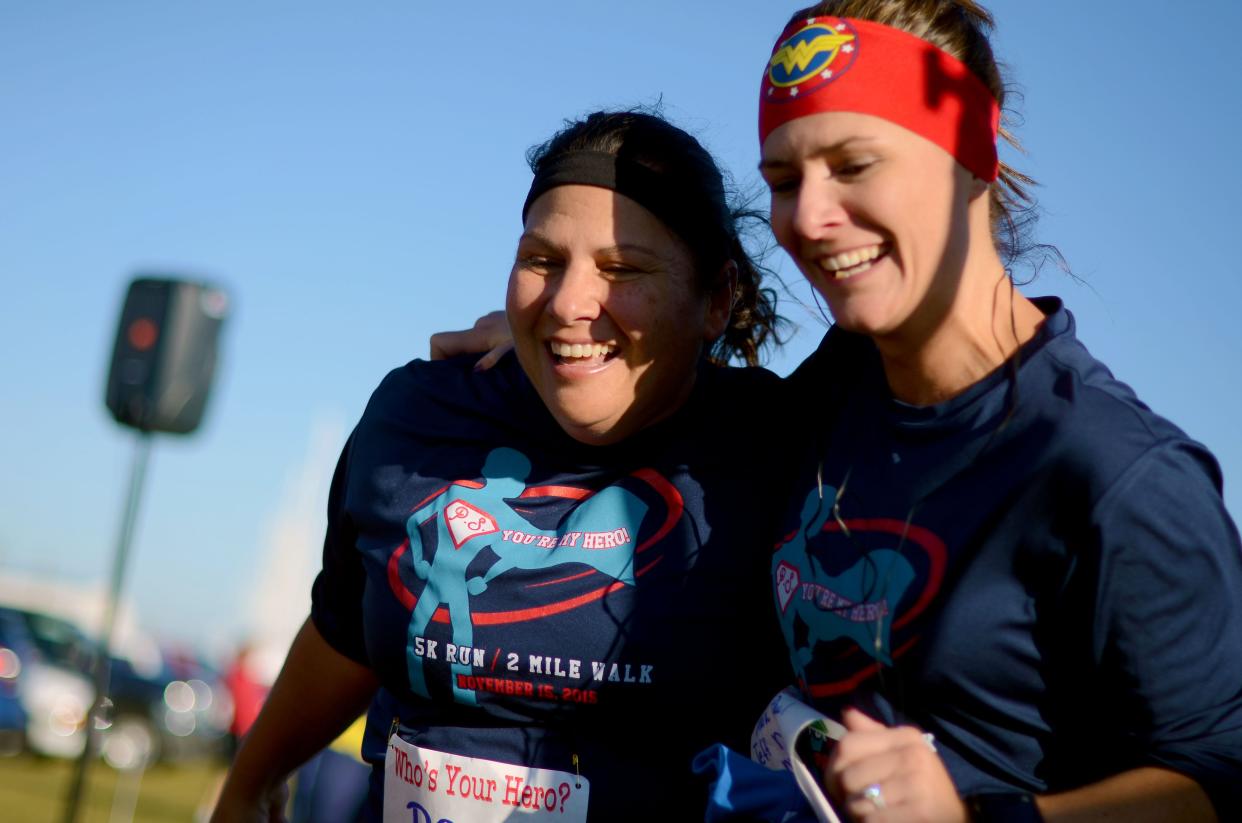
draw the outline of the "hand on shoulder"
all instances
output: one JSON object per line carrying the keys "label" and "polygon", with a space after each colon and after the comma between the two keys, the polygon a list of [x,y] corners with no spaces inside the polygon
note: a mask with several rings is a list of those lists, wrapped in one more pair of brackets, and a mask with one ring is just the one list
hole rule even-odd
{"label": "hand on shoulder", "polygon": [[478,318],[471,329],[434,333],[430,339],[430,359],[437,360],[470,353],[484,353],[475,366],[476,370],[486,370],[493,366],[514,346],[505,311],[497,310]]}

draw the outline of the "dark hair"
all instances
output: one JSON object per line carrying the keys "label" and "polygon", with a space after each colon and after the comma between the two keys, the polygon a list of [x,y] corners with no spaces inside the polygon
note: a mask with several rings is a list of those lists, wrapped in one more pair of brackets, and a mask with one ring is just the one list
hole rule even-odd
{"label": "dark hair", "polygon": [[[1002,112],[1000,137],[1021,152],[1021,145],[1008,127],[1016,114],[1005,106],[1007,89],[1002,69],[994,57],[989,38],[995,24],[990,12],[974,0],[823,0],[817,4],[798,11],[790,18],[789,23],[810,16],[848,17],[880,23],[921,38],[961,61],[983,82],[997,100]],[[1038,214],[1031,188],[1037,185],[1032,178],[1001,161],[997,180],[990,189],[990,211],[994,243],[1005,265],[1009,267],[1026,257],[1038,257],[1032,264],[1037,271],[1042,260],[1051,257],[1064,268],[1064,260],[1054,247],[1034,242],[1029,238]]]}
{"label": "dark hair", "polygon": [[695,138],[650,110],[619,111],[596,111],[577,121],[566,121],[566,126],[546,142],[527,151],[527,161],[536,176],[557,159],[571,152],[602,152],[626,159],[667,177],[681,195],[702,211],[697,220],[705,229],[692,237],[679,235],[689,246],[695,265],[698,289],[705,293],[715,288],[726,263],[732,259],[737,268],[737,282],[729,325],[708,351],[708,358],[722,366],[732,361],[758,366],[768,346],[781,344],[776,328],[785,321],[777,314],[774,291],[760,284],[769,272],[752,258],[742,243],[741,223],[761,216],[752,211],[732,208],[724,176],[712,157]]}

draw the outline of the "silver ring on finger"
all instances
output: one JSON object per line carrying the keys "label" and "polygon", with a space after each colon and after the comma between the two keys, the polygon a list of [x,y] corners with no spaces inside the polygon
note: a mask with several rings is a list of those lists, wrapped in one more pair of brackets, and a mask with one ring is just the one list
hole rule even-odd
{"label": "silver ring on finger", "polygon": [[862,797],[869,801],[875,806],[877,810],[882,810],[887,806],[879,783],[872,783],[865,788],[862,793]]}
{"label": "silver ring on finger", "polygon": [[933,753],[937,753],[937,748],[935,744],[935,737],[933,733],[929,732],[922,733],[922,739],[925,746]]}

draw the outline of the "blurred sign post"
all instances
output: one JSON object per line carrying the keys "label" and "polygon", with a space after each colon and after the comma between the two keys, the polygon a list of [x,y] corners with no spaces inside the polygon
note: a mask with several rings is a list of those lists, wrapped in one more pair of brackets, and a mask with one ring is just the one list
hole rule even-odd
{"label": "blurred sign post", "polygon": [[131,281],[121,313],[107,381],[105,403],[117,422],[137,431],[128,492],[115,554],[101,635],[94,663],[95,700],[86,718],[85,741],[67,801],[64,821],[76,823],[89,767],[97,750],[97,726],[108,699],[112,637],[119,598],[140,501],[154,432],[189,434],[199,426],[215,372],[219,331],[228,310],[228,297],[222,290],[204,283],[171,278],[143,276]]}

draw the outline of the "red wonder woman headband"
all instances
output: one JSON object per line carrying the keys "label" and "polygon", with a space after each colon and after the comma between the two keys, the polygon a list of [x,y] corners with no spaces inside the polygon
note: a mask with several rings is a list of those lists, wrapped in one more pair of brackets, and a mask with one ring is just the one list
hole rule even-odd
{"label": "red wonder woman headband", "polygon": [[981,80],[963,63],[925,40],[885,25],[851,18],[814,17],[793,22],[782,34],[774,48],[760,89],[760,143],[781,124],[819,112],[847,111],[878,116],[903,127],[940,146],[977,177],[991,183],[998,175],[996,143],[1000,115],[998,102]]}

